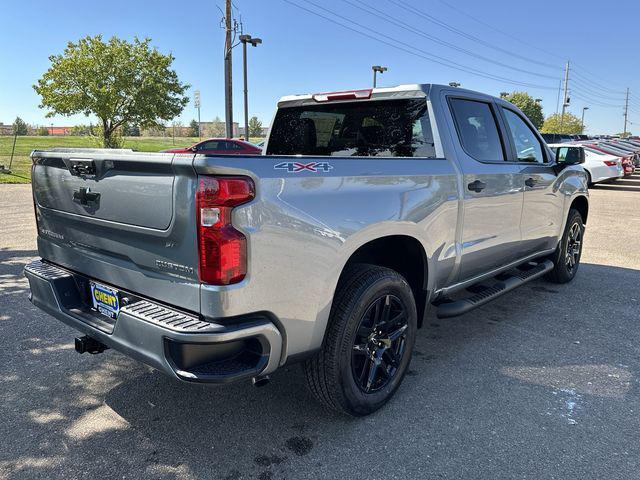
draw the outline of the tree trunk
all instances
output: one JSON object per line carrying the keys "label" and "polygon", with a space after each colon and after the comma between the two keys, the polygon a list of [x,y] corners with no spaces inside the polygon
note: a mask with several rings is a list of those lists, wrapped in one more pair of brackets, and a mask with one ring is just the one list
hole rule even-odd
{"label": "tree trunk", "polygon": [[103,148],[121,148],[122,139],[118,137],[116,130],[112,126],[112,122],[107,119],[103,119],[102,135],[103,137]]}

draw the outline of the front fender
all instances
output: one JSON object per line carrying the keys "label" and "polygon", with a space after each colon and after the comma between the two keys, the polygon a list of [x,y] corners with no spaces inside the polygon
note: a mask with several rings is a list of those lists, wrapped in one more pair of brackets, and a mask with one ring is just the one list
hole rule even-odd
{"label": "front fender", "polygon": [[562,225],[560,231],[559,241],[563,233],[566,226],[569,211],[576,200],[581,197],[584,198],[588,206],[589,201],[588,182],[586,173],[583,167],[579,165],[574,165],[563,168],[559,174],[560,180],[559,185],[559,189],[563,196],[563,214]]}

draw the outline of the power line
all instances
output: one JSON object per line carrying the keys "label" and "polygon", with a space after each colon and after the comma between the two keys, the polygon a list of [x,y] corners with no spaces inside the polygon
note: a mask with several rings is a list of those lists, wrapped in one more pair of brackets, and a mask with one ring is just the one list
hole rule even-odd
{"label": "power line", "polygon": [[[361,0],[342,0],[343,2],[361,10],[363,10],[372,15],[405,30],[457,51],[464,53],[474,58],[478,59],[509,69],[530,75],[550,79],[557,80],[558,76],[547,75],[529,70],[519,68],[475,53],[471,51],[440,39],[421,30],[397,18],[392,17],[388,13],[367,4]],[[354,1],[360,4],[356,5]]]}
{"label": "power line", "polygon": [[403,0],[387,0],[387,1],[427,20],[439,26],[473,41],[481,44],[487,47],[501,52],[511,56],[525,61],[556,70],[558,66],[535,60],[492,44],[478,37],[457,28],[409,4]]}
{"label": "power line", "polygon": [[615,98],[608,96],[602,95],[602,93],[590,87],[585,83],[581,80],[574,78],[573,82],[579,86],[581,90],[589,93],[593,96],[599,98],[603,100],[613,101],[617,101],[621,102],[624,101],[624,98]]}
{"label": "power line", "polygon": [[640,100],[636,99],[631,92],[629,98],[630,104],[631,104],[640,108]]}
{"label": "power line", "polygon": [[625,99],[618,100],[619,103],[614,103],[604,100],[598,98],[594,96],[590,93],[581,89],[580,87],[573,87],[571,92],[576,95],[582,97],[586,97],[587,100],[592,102],[597,103],[603,106],[608,106],[617,107],[621,106]]}
{"label": "power line", "polygon": [[596,100],[591,99],[586,97],[584,97],[580,94],[573,92],[571,95],[572,97],[577,98],[587,103],[591,106],[595,106],[607,108],[622,108],[622,105],[617,105],[607,104],[601,103]]}
{"label": "power line", "polygon": [[[444,0],[438,0],[443,4],[460,14],[472,20],[481,25],[516,41],[531,48],[535,49],[549,56],[561,59],[566,58],[558,54],[541,48],[534,44],[525,41],[517,36],[504,31],[476,17]],[[576,66],[580,70],[581,70],[590,75],[599,78],[608,83],[608,81],[590,72],[579,64],[573,61],[574,69],[574,75]],[[622,94],[624,92],[615,90],[599,85],[595,82],[588,80],[604,90],[614,93]],[[579,74],[577,75],[580,77],[586,78]]]}
{"label": "power line", "polygon": [[552,56],[564,60],[564,57],[556,53],[550,52],[535,45],[531,43],[525,41],[515,35],[506,32],[488,23],[483,21],[478,18],[455,6],[443,0],[439,0],[439,2],[445,5],[458,13],[471,19],[477,23],[486,27],[507,37],[517,41],[522,44],[531,48],[533,48],[547,55]]}
{"label": "power line", "polygon": [[[413,55],[450,68],[472,74],[478,76],[511,84],[523,86],[531,88],[555,90],[555,87],[551,87],[543,85],[538,85],[519,81],[491,74],[472,68],[463,65],[425,51],[407,43],[376,31],[343,16],[337,14],[309,0],[301,0],[313,5],[317,8],[370,32],[374,34],[366,33],[320,13],[316,11],[312,10],[290,0],[282,0],[285,2],[297,8],[324,19],[356,33],[378,42]],[[381,39],[377,35],[389,39],[389,41]]]}
{"label": "power line", "polygon": [[574,71],[574,75],[581,79],[585,82],[592,85],[597,88],[603,91],[611,93],[619,94],[623,94],[623,92],[607,87],[586,77],[586,76]]}

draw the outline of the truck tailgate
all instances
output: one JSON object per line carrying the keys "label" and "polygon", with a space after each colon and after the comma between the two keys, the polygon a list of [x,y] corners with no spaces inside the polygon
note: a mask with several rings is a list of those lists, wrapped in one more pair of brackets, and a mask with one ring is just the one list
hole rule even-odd
{"label": "truck tailgate", "polygon": [[153,153],[145,154],[124,150],[71,150],[61,149],[33,153],[32,183],[38,230],[38,248],[43,259],[78,272],[117,288],[146,296],[192,311],[199,311],[199,289],[194,197],[197,179],[192,167],[193,155],[178,155]]}

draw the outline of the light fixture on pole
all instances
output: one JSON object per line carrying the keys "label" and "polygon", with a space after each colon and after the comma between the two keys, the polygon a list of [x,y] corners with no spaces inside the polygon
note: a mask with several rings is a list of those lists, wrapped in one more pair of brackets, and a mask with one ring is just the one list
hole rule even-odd
{"label": "light fixture on pole", "polygon": [[373,88],[376,88],[377,84],[377,73],[381,74],[388,70],[388,68],[383,66],[375,65],[373,67],[372,65],[373,75]]}
{"label": "light fixture on pole", "polygon": [[589,109],[590,108],[586,106],[582,108],[581,126],[581,134],[585,133],[584,132],[584,121],[585,111]]}
{"label": "light fixture on pole", "polygon": [[247,70],[247,43],[255,47],[262,43],[262,40],[259,38],[252,38],[252,36],[243,34],[238,38],[243,45],[243,64],[244,86],[244,106],[245,128],[244,135],[246,141],[249,141],[249,131],[248,106],[248,93]]}

